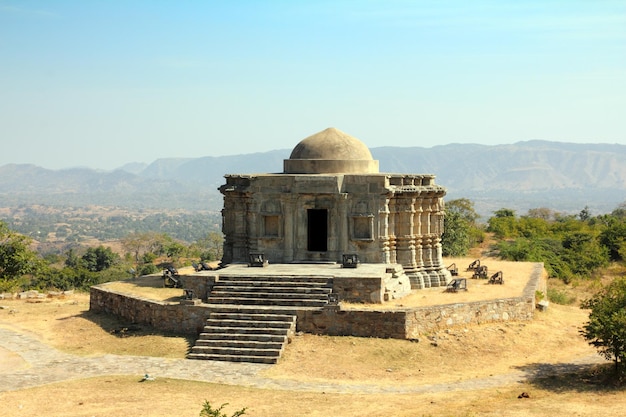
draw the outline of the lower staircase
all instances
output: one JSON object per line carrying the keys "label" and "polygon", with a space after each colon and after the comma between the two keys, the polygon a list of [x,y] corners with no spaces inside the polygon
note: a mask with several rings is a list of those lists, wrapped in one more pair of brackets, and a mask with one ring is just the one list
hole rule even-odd
{"label": "lower staircase", "polygon": [[221,276],[215,284],[207,300],[210,306],[210,315],[203,330],[187,357],[191,359],[200,359],[273,364],[278,361],[288,341],[289,336],[295,332],[297,309],[319,309],[328,303],[328,297],[332,290],[332,278],[324,277],[282,276],[278,277],[264,276],[247,277],[235,276]]}

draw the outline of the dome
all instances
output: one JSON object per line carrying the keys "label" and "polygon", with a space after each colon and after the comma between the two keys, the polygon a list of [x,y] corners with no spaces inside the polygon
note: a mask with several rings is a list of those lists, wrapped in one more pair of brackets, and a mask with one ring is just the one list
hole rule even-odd
{"label": "dome", "polygon": [[319,173],[369,173],[378,172],[378,161],[374,161],[370,151],[364,143],[338,129],[331,127],[308,137],[299,142],[293,150],[289,159],[284,161],[284,173],[293,173],[312,174]]}
{"label": "dome", "polygon": [[371,153],[365,144],[359,140],[335,128],[331,127],[306,138],[297,144],[290,155],[290,159],[311,159],[334,160],[373,160]]}

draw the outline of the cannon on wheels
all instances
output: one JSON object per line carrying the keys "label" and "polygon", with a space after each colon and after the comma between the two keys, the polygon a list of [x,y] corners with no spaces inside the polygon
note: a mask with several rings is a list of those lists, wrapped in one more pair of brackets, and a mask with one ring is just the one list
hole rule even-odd
{"label": "cannon on wheels", "polygon": [[445,291],[450,292],[467,291],[467,280],[464,278],[457,278],[453,279],[448,283]]}
{"label": "cannon on wheels", "polygon": [[477,279],[487,279],[488,277],[488,268],[485,264],[481,266],[477,267],[474,271],[472,278]]}
{"label": "cannon on wheels", "polygon": [[164,268],[163,273],[164,287],[171,288],[181,288],[182,286],[180,279],[180,276],[176,268],[170,265]]}
{"label": "cannon on wheels", "polygon": [[504,284],[503,275],[502,271],[498,271],[490,277],[488,283],[491,284],[498,284],[502,285]]}
{"label": "cannon on wheels", "polygon": [[456,265],[456,263],[453,263],[447,267],[448,271],[450,271],[451,275],[454,276],[458,276],[458,268]]}
{"label": "cannon on wheels", "polygon": [[200,263],[192,262],[192,265],[195,271],[197,272],[205,270],[208,271],[213,269],[207,262],[201,261]]}
{"label": "cannon on wheels", "polygon": [[467,269],[467,271],[474,271],[481,266],[481,264],[480,259],[477,259],[470,263]]}

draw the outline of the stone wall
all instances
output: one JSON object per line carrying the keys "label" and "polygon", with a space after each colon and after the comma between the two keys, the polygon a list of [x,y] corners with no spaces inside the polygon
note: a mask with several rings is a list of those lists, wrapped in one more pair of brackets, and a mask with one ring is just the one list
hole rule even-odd
{"label": "stone wall", "polygon": [[[511,298],[391,310],[342,310],[339,305],[330,305],[320,310],[307,310],[299,311],[297,317],[297,331],[301,331],[316,334],[407,339],[415,339],[425,334],[432,333],[445,328],[511,320],[529,320],[533,317],[536,301],[535,295],[538,290],[546,294],[546,282],[543,270],[543,264],[537,263],[521,296]],[[136,323],[145,324],[161,330],[187,334],[198,334],[202,329],[209,314],[209,307],[205,304],[186,305],[183,303],[159,302],[108,290],[106,284],[91,287],[90,311],[112,314]],[[347,285],[343,291],[349,291]]]}
{"label": "stone wall", "polygon": [[106,283],[90,288],[90,311],[94,312],[111,314],[134,323],[147,325],[159,330],[183,334],[197,335],[202,330],[209,315],[209,310],[207,304],[191,305],[175,302],[162,302],[151,300],[120,292],[116,292],[108,289]]}
{"label": "stone wall", "polygon": [[405,327],[406,317],[406,311],[392,311],[342,310],[337,306],[328,306],[321,310],[310,310],[298,311],[296,325],[296,330],[308,333],[336,336],[346,336],[371,337],[405,339],[406,331]]}
{"label": "stone wall", "polygon": [[342,310],[337,306],[329,306],[319,311],[304,311],[298,313],[297,330],[316,334],[345,335],[407,339],[415,339],[423,335],[447,328],[493,322],[513,320],[523,321],[532,319],[536,302],[536,291],[546,292],[546,282],[543,272],[543,263],[537,263],[521,296],[511,298],[421,307],[408,309],[367,311],[361,310]]}
{"label": "stone wall", "polygon": [[379,303],[383,303],[383,290],[381,277],[373,277],[369,278],[357,277],[333,277],[333,293],[337,295],[339,299],[349,302],[358,302]]}

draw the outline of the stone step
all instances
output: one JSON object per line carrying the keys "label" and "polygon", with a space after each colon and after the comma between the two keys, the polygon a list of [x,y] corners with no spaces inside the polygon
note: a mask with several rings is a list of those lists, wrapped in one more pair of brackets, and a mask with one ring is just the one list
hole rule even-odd
{"label": "stone step", "polygon": [[262,312],[218,311],[211,311],[209,318],[217,320],[240,320],[263,321],[278,321],[289,322],[291,323],[295,321],[294,314],[277,314],[270,312]]}
{"label": "stone step", "polygon": [[187,357],[191,359],[200,359],[268,363],[276,363],[288,340],[288,335],[295,330],[295,322],[298,309],[318,309],[328,303],[328,297],[332,290],[332,280],[327,277],[273,277],[269,276],[249,277],[221,277],[215,284],[208,298],[210,313],[203,330]]}
{"label": "stone step", "polygon": [[201,333],[200,336],[196,342],[195,346],[216,346],[245,345],[250,344],[252,347],[262,343],[266,343],[273,347],[279,349],[287,339],[287,336],[279,335],[255,334],[247,334],[231,333],[227,334],[221,333]]}
{"label": "stone step", "polygon": [[317,284],[332,285],[332,276],[302,276],[298,275],[290,276],[274,276],[270,275],[246,276],[241,276],[219,275],[219,282],[246,282],[292,282],[306,285],[308,283]]}
{"label": "stone step", "polygon": [[206,327],[229,327],[233,328],[246,327],[262,328],[283,329],[290,329],[294,321],[277,321],[255,320],[248,320],[226,319],[219,319],[209,318],[206,322]]}
{"label": "stone step", "polygon": [[268,357],[276,356],[276,357],[280,356],[281,350],[279,349],[251,348],[246,347],[242,348],[232,347],[206,346],[193,346],[191,353],[194,354],[214,354],[234,356],[270,356]]}
{"label": "stone step", "polygon": [[187,355],[188,359],[207,360],[219,361],[240,362],[258,363],[267,364],[276,364],[279,358],[279,357],[260,356],[240,355],[227,355],[213,354],[195,353],[191,353]]}
{"label": "stone step", "polygon": [[295,286],[291,287],[266,285],[231,285],[229,282],[227,285],[221,284],[222,285],[217,284],[213,286],[213,291],[243,292],[260,292],[283,293],[314,294],[327,294],[332,291],[332,287],[305,287]]}
{"label": "stone step", "polygon": [[239,298],[245,297],[254,298],[286,299],[313,299],[328,300],[328,294],[315,294],[291,292],[283,293],[276,293],[269,290],[267,292],[259,291],[225,291],[221,289],[214,289],[209,296],[209,302],[215,297],[223,297],[233,295]]}
{"label": "stone step", "polygon": [[286,315],[295,316],[300,307],[296,308],[292,306],[279,306],[257,305],[249,305],[217,304],[210,304],[209,302],[208,307],[210,308],[211,314],[216,313],[220,314],[225,313],[258,314],[263,315],[269,314],[274,315]]}
{"label": "stone step", "polygon": [[230,348],[237,349],[250,349],[254,350],[259,349],[272,350],[276,350],[280,351],[283,347],[283,342],[261,342],[254,340],[198,340],[193,348],[200,347]]}
{"label": "stone step", "polygon": [[202,334],[214,333],[227,334],[227,333],[234,334],[245,334],[268,335],[283,335],[283,336],[287,334],[288,329],[284,328],[271,328],[249,327],[239,327],[217,326],[204,326]]}
{"label": "stone step", "polygon": [[283,306],[321,307],[327,304],[327,298],[321,299],[286,299],[241,297],[219,297],[211,296],[208,301],[211,304],[237,304],[254,305]]}

